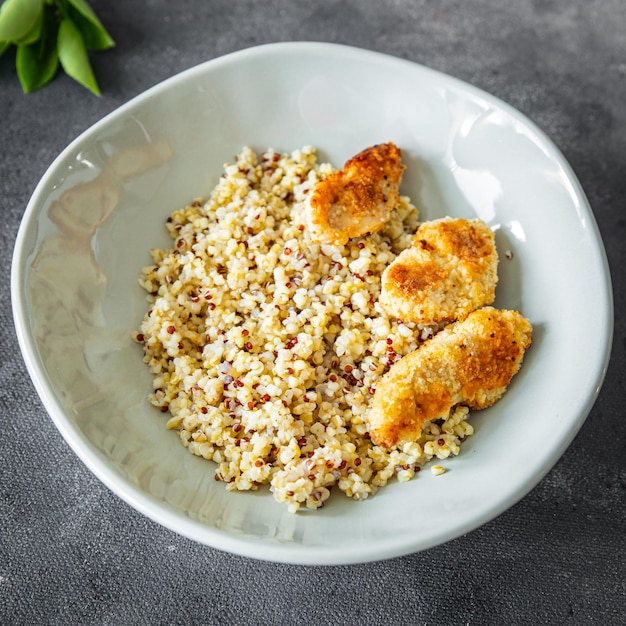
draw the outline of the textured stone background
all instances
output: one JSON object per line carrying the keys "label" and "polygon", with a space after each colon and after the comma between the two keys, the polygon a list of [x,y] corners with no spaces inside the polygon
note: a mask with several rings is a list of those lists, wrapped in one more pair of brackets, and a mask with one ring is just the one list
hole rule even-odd
{"label": "textured stone background", "polygon": [[[0,362],[0,624],[295,624],[620,624],[626,621],[626,446],[623,403],[626,338],[624,256],[626,176],[626,3],[622,0],[451,0],[283,1],[127,0],[119,2],[92,1],[92,5],[117,41],[117,48],[92,58],[104,96],[99,100],[62,75],[42,91],[24,97],[8,56],[0,60],[0,216],[5,226],[0,232],[0,327],[3,357]],[[15,236],[30,193],[53,159],[70,141],[97,120],[148,87],[197,63],[252,45],[287,40],[318,40],[350,44],[410,59],[459,77],[493,93],[528,115],[551,136],[573,166],[591,202],[603,236],[613,274],[616,315],[614,350],[605,386],[583,429],[557,465],[526,498],[489,524],[450,543],[422,553],[375,564],[333,568],[289,566],[253,561],[212,550],[180,537],[139,515],[96,480],[63,441],[38,400],[19,353],[10,310],[9,272]]]}

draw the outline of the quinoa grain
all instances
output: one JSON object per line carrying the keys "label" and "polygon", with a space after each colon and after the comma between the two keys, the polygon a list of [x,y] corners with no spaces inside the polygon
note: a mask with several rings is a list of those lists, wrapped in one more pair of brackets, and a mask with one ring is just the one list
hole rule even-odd
{"label": "quinoa grain", "polygon": [[374,445],[369,438],[366,415],[377,381],[395,361],[410,352],[439,329],[389,318],[379,305],[380,277],[386,266],[410,244],[418,224],[418,210],[403,196],[387,224],[380,232],[359,237],[343,245],[313,244],[305,227],[304,202],[312,186],[332,171],[330,164],[318,164],[314,147],[305,147],[286,155],[269,150],[260,156],[247,147],[226,168],[207,203],[198,199],[170,216],[165,224],[173,240],[172,249],[152,251],[153,264],[143,269],[140,283],[148,293],[149,309],[135,338],[144,348],[144,359],[155,377],[150,402],[170,415],[166,427],[177,430],[182,443],[191,453],[216,462],[215,479],[224,483],[227,490],[250,490],[267,483],[277,501],[286,503],[290,511],[324,506],[333,486],[355,500],[364,500],[395,476],[400,481],[410,480],[429,460],[459,453],[461,441],[473,433],[465,407],[456,407],[436,423],[427,424],[418,441],[388,450]]}

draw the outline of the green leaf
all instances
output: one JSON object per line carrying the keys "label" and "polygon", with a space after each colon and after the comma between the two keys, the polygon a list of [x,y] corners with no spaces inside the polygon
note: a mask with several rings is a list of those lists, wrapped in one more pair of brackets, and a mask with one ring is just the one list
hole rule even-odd
{"label": "green leaf", "polygon": [[69,76],[94,93],[95,95],[100,96],[99,88],[91,67],[84,42],[80,32],[71,19],[64,17],[59,26],[57,44],[57,48],[59,60],[64,70]]}
{"label": "green leaf", "polygon": [[115,43],[94,12],[85,0],[67,0],[68,14],[81,32],[86,48],[92,50],[103,50],[113,47]]}
{"label": "green leaf", "polygon": [[34,43],[40,39],[42,29],[44,13],[44,7],[42,4],[42,10],[38,14],[35,21],[31,27],[24,36],[14,40],[14,44],[30,44]]}
{"label": "green leaf", "polygon": [[6,51],[11,44],[10,42],[4,41],[0,41],[0,57]]}
{"label": "green leaf", "polygon": [[37,44],[26,45],[22,44],[17,47],[16,62],[16,66],[18,74],[24,93],[29,93],[47,84],[54,76],[58,68],[58,56],[55,48],[48,50],[47,55],[43,58],[39,56],[39,45]]}
{"label": "green leaf", "polygon": [[38,42],[28,45],[24,44],[18,45],[16,56],[16,69],[24,92],[29,93],[47,84],[56,74],[59,65],[56,43],[58,26],[56,18],[52,10],[45,10],[42,22],[41,37]]}
{"label": "green leaf", "polygon": [[31,30],[40,18],[43,7],[43,0],[6,0],[0,8],[0,41],[15,42],[25,37]]}

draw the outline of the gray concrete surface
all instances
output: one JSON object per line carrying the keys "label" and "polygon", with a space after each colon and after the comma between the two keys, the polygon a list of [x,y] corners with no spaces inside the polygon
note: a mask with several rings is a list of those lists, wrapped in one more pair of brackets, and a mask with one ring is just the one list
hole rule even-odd
{"label": "gray concrete surface", "polygon": [[[8,57],[0,58],[0,236],[0,330],[3,355],[0,364],[0,624],[516,624],[626,624],[626,430],[622,398],[626,360],[625,272],[626,114],[626,3],[621,0],[524,0],[514,3],[495,0],[270,1],[128,0],[119,3],[95,0],[91,3],[118,43],[116,49],[92,57],[103,93],[99,100],[63,75],[39,92],[24,97]],[[374,564],[330,568],[275,565],[225,554],[180,537],[139,515],[95,479],[63,441],[40,403],[21,359],[11,317],[9,272],[15,236],[29,196],[54,157],[79,133],[142,90],[195,64],[250,45],[287,40],[332,41],[369,48],[419,62],[475,84],[520,109],[548,133],[570,161],[589,198],[605,242],[614,282],[616,319],[614,349],[605,385],[584,427],[557,465],[527,497],[495,520],[468,535],[425,552]]]}

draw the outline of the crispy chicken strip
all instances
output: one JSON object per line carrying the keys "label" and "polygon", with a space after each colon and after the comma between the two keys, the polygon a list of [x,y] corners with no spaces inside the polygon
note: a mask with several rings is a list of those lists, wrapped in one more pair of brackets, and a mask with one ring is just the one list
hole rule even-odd
{"label": "crispy chicken strip", "polygon": [[378,383],[368,415],[371,438],[375,444],[388,448],[418,439],[425,422],[447,416],[453,406],[461,404],[476,409],[489,407],[502,397],[513,376],[518,372],[525,352],[532,342],[532,326],[519,312],[485,307],[469,314],[463,321],[452,323],[423,344],[416,350],[397,361]]}
{"label": "crispy chicken strip", "polygon": [[477,218],[472,220],[445,218],[422,223],[416,232],[412,246],[399,254],[383,273],[380,300],[380,304],[387,313],[402,320],[426,324],[451,321],[463,318],[473,310],[492,303],[495,297],[495,288],[498,281],[497,272],[498,256],[496,251],[494,234],[486,224]]}
{"label": "crispy chicken strip", "polygon": [[380,230],[389,218],[391,212],[398,203],[400,182],[405,168],[401,160],[401,152],[392,142],[368,147],[346,162],[343,170],[334,171],[316,184],[310,196],[306,211],[307,225],[313,240],[331,244],[345,244],[351,238]]}

